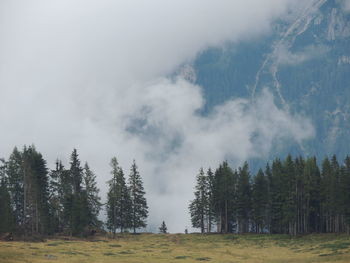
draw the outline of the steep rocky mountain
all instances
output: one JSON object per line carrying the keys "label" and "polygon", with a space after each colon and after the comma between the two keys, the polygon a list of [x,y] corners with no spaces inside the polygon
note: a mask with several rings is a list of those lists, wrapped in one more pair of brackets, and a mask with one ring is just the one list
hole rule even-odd
{"label": "steep rocky mountain", "polygon": [[341,158],[350,153],[350,10],[345,10],[344,1],[330,0],[317,0],[301,11],[275,23],[273,33],[255,40],[238,43],[229,44],[223,48],[215,48],[209,49],[199,55],[193,63],[193,69],[196,77],[195,82],[203,87],[207,102],[204,114],[215,106],[230,98],[241,97],[250,98],[253,102],[255,97],[266,87],[274,94],[276,104],[287,111],[300,114],[310,119],[315,127],[316,134],[314,138],[299,144],[292,142],[287,142],[275,152],[271,153],[271,157],[283,156],[287,153],[307,155],[315,155],[322,159],[325,155],[336,154]]}

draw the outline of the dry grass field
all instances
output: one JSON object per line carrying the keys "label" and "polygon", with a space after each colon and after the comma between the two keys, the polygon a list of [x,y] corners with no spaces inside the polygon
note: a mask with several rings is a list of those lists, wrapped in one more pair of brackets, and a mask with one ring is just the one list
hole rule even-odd
{"label": "dry grass field", "polygon": [[249,262],[253,263],[268,262],[274,263],[281,262],[329,262],[350,263],[350,236],[344,235],[313,235],[291,238],[285,235],[224,235],[176,234],[143,234],[141,235],[120,235],[114,240],[97,237],[93,240],[70,240],[58,239],[35,243],[27,242],[0,242],[0,263],[36,262],[89,263],[107,263],[128,262],[136,263],[147,262],[151,263],[164,262],[213,262],[228,263]]}

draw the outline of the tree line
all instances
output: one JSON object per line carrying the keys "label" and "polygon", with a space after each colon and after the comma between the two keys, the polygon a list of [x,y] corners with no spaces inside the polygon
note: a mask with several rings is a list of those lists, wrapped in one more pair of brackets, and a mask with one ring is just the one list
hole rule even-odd
{"label": "tree line", "polygon": [[312,233],[333,233],[350,232],[350,156],[346,157],[343,163],[339,163],[335,154],[332,158],[325,158],[319,167],[315,157],[306,158],[300,157],[294,159],[289,154],[285,160],[276,159],[266,165],[265,169],[260,169],[255,176],[251,175],[247,162],[237,169],[233,169],[224,161],[214,172],[209,168],[206,173],[201,167],[196,178],[196,184],[194,194],[194,199],[190,202],[189,210],[193,227],[200,229],[202,233],[215,231],[221,233],[277,233],[294,235]]}
{"label": "tree line", "polygon": [[[89,166],[87,162],[82,167],[76,148],[72,152],[70,157],[69,168],[65,168],[61,161],[57,160],[54,170],[49,171],[47,164],[42,155],[34,146],[24,146],[22,150],[15,148],[7,160],[0,158],[0,233],[11,232],[24,236],[60,234],[58,235],[85,236],[106,227],[114,236],[117,230],[123,231],[131,229],[135,232],[140,228],[146,227],[146,222],[148,215],[148,208],[142,180],[135,161],[131,167],[128,181],[126,181],[124,174],[115,157],[110,161],[112,178],[107,182],[109,187],[106,204],[102,205],[96,181],[96,176]],[[106,206],[107,222],[101,222],[98,215],[104,205]]]}

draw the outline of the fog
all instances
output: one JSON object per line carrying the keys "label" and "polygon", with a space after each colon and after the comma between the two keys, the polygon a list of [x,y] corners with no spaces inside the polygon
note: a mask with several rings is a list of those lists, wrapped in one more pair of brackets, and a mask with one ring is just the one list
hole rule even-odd
{"label": "fog", "polygon": [[215,168],[222,160],[229,159],[232,165],[239,165],[249,158],[267,156],[273,145],[286,139],[300,143],[314,135],[314,130],[307,116],[299,116],[275,107],[273,95],[266,88],[253,103],[249,100],[236,98],[216,107],[208,116],[202,116],[198,113],[205,103],[202,93],[202,88],[192,83],[182,76],[171,77],[184,65],[190,65],[199,53],[209,47],[224,47],[227,42],[259,41],[259,37],[272,33],[271,23],[279,18],[292,16],[313,1],[273,0],[222,0],[218,1],[188,0],[109,1],[105,0],[33,0],[29,1],[3,0],[0,4],[0,119],[1,127],[0,156],[7,158],[15,145],[34,144],[47,160],[51,168],[58,157],[66,164],[73,147],[77,148],[82,162],[86,160],[97,175],[102,197],[105,198],[107,187],[105,183],[110,177],[109,161],[115,155],[128,175],[133,158],[137,163],[144,180],[150,209],[149,226],[146,230],[152,230],[165,220],[170,232],[183,232],[190,224],[187,208],[192,195],[195,176],[201,166]]}

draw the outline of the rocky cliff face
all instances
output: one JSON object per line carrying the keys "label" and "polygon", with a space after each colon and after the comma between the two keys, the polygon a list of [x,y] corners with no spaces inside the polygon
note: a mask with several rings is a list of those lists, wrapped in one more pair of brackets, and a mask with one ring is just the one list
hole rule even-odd
{"label": "rocky cliff face", "polygon": [[[202,86],[207,100],[206,112],[216,105],[234,97],[249,97],[252,101],[267,86],[275,96],[276,104],[288,111],[299,113],[311,119],[316,130],[315,138],[298,145],[292,142],[286,143],[284,147],[279,148],[277,155],[283,155],[289,152],[294,154],[315,155],[321,158],[328,154],[336,153],[341,158],[350,153],[350,12],[344,9],[343,1],[331,0],[318,0],[313,2],[303,10],[275,23],[273,34],[251,42],[245,42],[228,45],[225,49],[209,49],[198,56],[193,65],[196,83]],[[276,152],[271,154],[276,157]]]}

